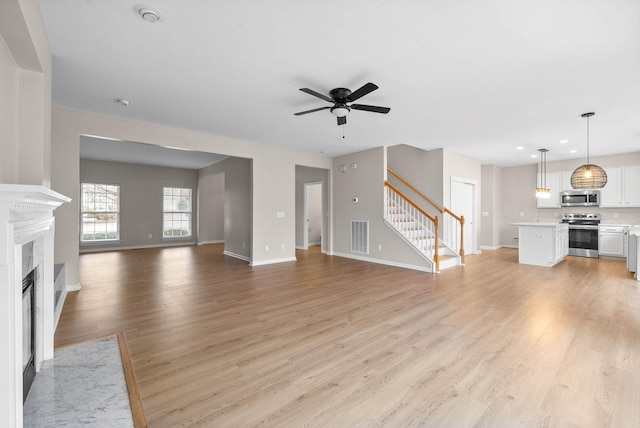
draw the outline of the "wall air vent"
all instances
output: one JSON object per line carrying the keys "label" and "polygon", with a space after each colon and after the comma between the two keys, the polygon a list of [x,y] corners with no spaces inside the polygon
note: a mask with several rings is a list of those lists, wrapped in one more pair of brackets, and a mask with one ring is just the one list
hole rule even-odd
{"label": "wall air vent", "polygon": [[369,244],[368,221],[351,220],[351,240],[350,251],[353,252],[367,254],[369,253]]}

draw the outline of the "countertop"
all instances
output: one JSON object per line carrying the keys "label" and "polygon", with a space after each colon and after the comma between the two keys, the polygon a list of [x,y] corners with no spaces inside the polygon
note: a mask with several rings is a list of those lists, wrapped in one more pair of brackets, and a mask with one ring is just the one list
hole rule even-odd
{"label": "countertop", "polygon": [[522,222],[520,223],[512,223],[510,224],[515,226],[536,227],[561,227],[563,226],[568,227],[568,225],[562,223],[556,222]]}

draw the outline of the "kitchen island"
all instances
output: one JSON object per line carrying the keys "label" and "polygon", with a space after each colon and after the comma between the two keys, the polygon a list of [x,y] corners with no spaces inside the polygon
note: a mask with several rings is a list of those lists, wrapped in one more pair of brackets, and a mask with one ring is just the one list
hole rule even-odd
{"label": "kitchen island", "polygon": [[519,227],[519,263],[547,267],[551,267],[562,261],[568,254],[568,225],[563,223],[541,222],[531,222],[527,223],[517,223],[511,224]]}

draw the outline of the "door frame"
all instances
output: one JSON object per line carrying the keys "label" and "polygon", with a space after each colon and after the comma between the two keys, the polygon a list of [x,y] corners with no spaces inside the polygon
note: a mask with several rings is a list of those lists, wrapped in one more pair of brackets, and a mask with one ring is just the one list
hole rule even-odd
{"label": "door frame", "polygon": [[321,227],[320,238],[321,239],[320,246],[322,251],[324,248],[324,214],[324,183],[320,180],[315,182],[305,182],[303,188],[304,188],[303,195],[303,214],[304,218],[303,221],[303,250],[308,250],[309,242],[309,235],[308,231],[309,215],[308,193],[310,186],[320,185],[320,215],[321,219],[320,223]]}
{"label": "door frame", "polygon": [[[472,207],[471,230],[471,241],[472,247],[471,249],[465,248],[465,254],[478,254],[477,243],[477,214],[478,186],[476,180],[461,177],[451,176],[450,179],[449,200],[452,201],[452,191],[454,182],[472,185],[473,187],[471,206]],[[465,217],[465,224],[467,224],[467,220]]]}

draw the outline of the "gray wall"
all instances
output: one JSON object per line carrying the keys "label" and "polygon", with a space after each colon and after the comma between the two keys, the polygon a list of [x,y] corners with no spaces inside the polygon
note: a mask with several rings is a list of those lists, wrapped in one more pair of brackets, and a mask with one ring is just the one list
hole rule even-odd
{"label": "gray wall", "polygon": [[[157,125],[82,112],[52,108],[52,189],[75,199],[56,210],[56,238],[55,243],[56,263],[65,263],[67,285],[80,286],[78,270],[79,256],[78,234],[79,220],[79,207],[77,199],[79,192],[79,141],[82,135],[91,135],[103,138],[174,147],[183,149],[251,159],[251,208],[253,213],[250,237],[252,241],[245,244],[250,248],[251,260],[253,265],[295,260],[295,194],[295,164],[319,168],[331,168],[331,159],[325,156],[287,150],[259,143],[240,140],[217,135],[205,134]],[[286,217],[277,217],[277,212],[284,212]]]}
{"label": "gray wall", "polygon": [[[114,243],[98,243],[81,244],[81,251],[112,248],[133,248],[180,244],[191,244],[196,242],[197,207],[198,171],[192,170],[90,160],[80,160],[80,182],[115,184],[120,185],[120,242]],[[192,189],[193,204],[192,209],[192,236],[187,238],[174,238],[166,239],[162,238],[163,214],[163,187],[176,187]]]}
{"label": "gray wall", "polygon": [[[322,250],[327,252],[326,241],[329,231],[328,226],[329,208],[329,202],[328,198],[329,190],[329,169],[314,168],[296,165],[295,170],[295,218],[296,230],[295,243],[297,248],[303,248],[303,233],[306,226],[304,215],[304,183],[322,183],[322,206],[323,214],[320,220],[323,222],[322,227],[325,237]],[[309,235],[309,242],[313,242],[313,238]]]}
{"label": "gray wall", "polygon": [[[407,145],[397,145],[387,148],[387,163],[388,167],[407,181],[436,204],[442,207],[443,193],[443,181],[442,150],[427,151]],[[427,202],[423,203],[409,195],[416,202],[431,215],[436,215],[441,216],[440,212]],[[402,190],[406,187],[401,184],[392,174],[388,174],[387,179],[390,183]]]}
{"label": "gray wall", "polygon": [[482,217],[482,226],[480,236],[480,246],[492,249],[500,247],[502,242],[500,230],[502,222],[503,207],[502,206],[502,193],[500,189],[504,180],[502,174],[503,169],[493,165],[487,165],[482,167],[481,215]]}
{"label": "gray wall", "polygon": [[[223,161],[202,169],[198,173],[198,180],[206,186],[202,193],[207,193],[212,189],[209,185],[222,175],[224,184],[224,205],[223,222],[224,236],[223,236],[225,252],[243,259],[251,260],[252,256],[251,250],[253,217],[252,196],[252,159],[236,158],[229,158]],[[208,227],[219,229],[219,218],[212,221]],[[207,212],[201,209],[201,217],[209,216]],[[209,222],[203,218],[201,222]],[[220,202],[219,196],[216,202]],[[218,222],[215,226],[211,224]]]}
{"label": "gray wall", "polygon": [[[198,222],[198,244],[204,244],[209,243],[224,242],[225,234],[224,224],[225,216],[225,173],[212,170],[208,173],[204,173],[202,169],[199,171],[198,198],[198,205],[199,209]],[[205,167],[204,171],[208,170]]]}
{"label": "gray wall", "polygon": [[[386,148],[382,147],[334,158],[333,177],[333,216],[335,220],[334,229],[334,254],[415,268],[429,269],[430,265],[412,249],[388,226],[384,222],[384,180],[386,168]],[[354,253],[350,251],[351,220],[361,220],[369,222],[369,254]],[[339,168],[343,165],[347,166],[346,172],[340,172]],[[353,202],[354,197],[358,197],[358,203]],[[355,163],[357,168],[350,167]]]}

